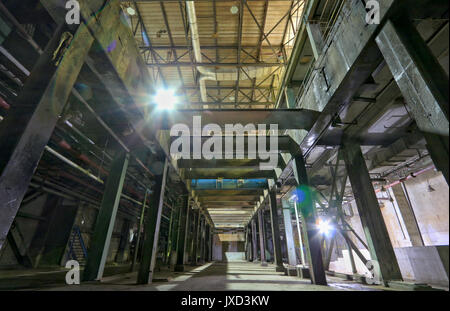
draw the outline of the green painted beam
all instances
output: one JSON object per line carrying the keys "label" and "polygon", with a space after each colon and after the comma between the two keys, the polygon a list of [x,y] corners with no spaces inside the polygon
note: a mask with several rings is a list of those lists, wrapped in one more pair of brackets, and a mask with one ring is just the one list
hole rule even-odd
{"label": "green painted beam", "polygon": [[83,275],[83,281],[101,280],[109,251],[110,244],[122,191],[123,186],[129,161],[129,154],[121,154],[116,158],[112,164],[107,180],[94,231],[90,245],[85,269]]}

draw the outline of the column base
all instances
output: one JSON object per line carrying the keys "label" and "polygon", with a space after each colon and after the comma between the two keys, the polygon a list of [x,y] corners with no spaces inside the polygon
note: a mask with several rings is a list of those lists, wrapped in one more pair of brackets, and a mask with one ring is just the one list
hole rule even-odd
{"label": "column base", "polygon": [[286,276],[298,276],[297,268],[294,266],[289,266],[289,265],[284,268],[284,272]]}
{"label": "column base", "polygon": [[269,265],[268,264],[267,262],[261,262],[261,266],[265,267]]}
{"label": "column base", "polygon": [[297,266],[297,276],[300,278],[310,279],[310,274],[309,267],[301,266]]}
{"label": "column base", "polygon": [[184,265],[175,265],[174,270],[176,272],[184,272]]}

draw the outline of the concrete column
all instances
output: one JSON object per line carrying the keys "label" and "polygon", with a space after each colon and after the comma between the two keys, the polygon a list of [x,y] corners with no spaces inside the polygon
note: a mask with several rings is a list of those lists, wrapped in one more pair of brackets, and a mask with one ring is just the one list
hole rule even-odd
{"label": "concrete column", "polygon": [[406,18],[399,18],[397,20],[388,20],[375,40],[401,91],[411,113],[420,129],[424,134],[431,157],[437,169],[442,172],[448,183],[449,173],[449,124],[448,120],[449,114],[449,81],[445,72],[424,41],[411,21]]}
{"label": "concrete column", "polygon": [[177,261],[175,267],[175,271],[180,272],[184,271],[185,256],[186,240],[187,240],[186,229],[188,225],[188,220],[187,216],[189,208],[189,198],[187,194],[183,198],[183,203],[180,208],[179,217],[179,222],[177,238],[177,250],[176,248],[177,256]]}
{"label": "concrete column", "polygon": [[424,246],[424,244],[419,227],[408,197],[406,188],[403,183],[401,183],[396,185],[391,188],[395,197],[397,204],[403,220],[405,224],[406,230],[410,239],[412,246]]}
{"label": "concrete column", "polygon": [[258,256],[257,247],[257,234],[256,221],[254,217],[251,221],[251,225],[252,231],[251,229],[252,237],[252,261],[257,261]]}
{"label": "concrete column", "polygon": [[274,250],[274,254],[276,267],[276,272],[284,272],[283,261],[282,259],[281,244],[278,213],[277,203],[276,196],[276,190],[275,185],[270,191],[269,195],[270,203],[271,226],[272,232],[272,238]]}
{"label": "concrete column", "polygon": [[362,152],[359,144],[345,141],[341,149],[347,171],[352,187],[358,210],[372,260],[378,261],[380,269],[380,276],[386,284],[391,280],[401,280],[402,278],[400,271],[382,214],[378,202]]}
{"label": "concrete column", "polygon": [[156,175],[154,188],[150,198],[150,207],[145,216],[144,238],[143,242],[142,257],[138,272],[137,281],[138,284],[148,284],[152,282],[153,273],[155,264],[158,247],[159,234],[164,197],[167,177],[169,166],[168,160],[164,158],[164,167],[162,172],[158,175]]}
{"label": "concrete column", "polygon": [[294,173],[298,186],[296,190],[297,200],[296,204],[300,211],[303,222],[305,240],[305,251],[308,258],[311,280],[313,284],[322,285],[327,285],[321,251],[321,236],[316,225],[316,214],[315,203],[313,197],[313,191],[309,185],[309,183],[304,160],[302,155],[297,155],[293,157],[293,167]]}
{"label": "concrete column", "polygon": [[284,224],[286,240],[286,246],[288,257],[288,264],[291,266],[296,266],[297,264],[297,260],[295,252],[295,248],[293,232],[292,223],[291,217],[290,206],[289,202],[285,199],[282,199],[282,204]]}
{"label": "concrete column", "polygon": [[265,254],[265,244],[266,244],[263,224],[264,218],[262,209],[261,208],[258,212],[258,216],[259,234],[260,256],[261,266],[267,266],[267,264]]}
{"label": "concrete column", "polygon": [[195,210],[194,211],[193,215],[194,219],[194,229],[192,241],[192,260],[191,264],[193,265],[197,265],[198,259],[198,241],[199,233],[200,217],[201,215],[199,209]]}
{"label": "concrete column", "polygon": [[[71,27],[64,23],[58,27],[43,53],[35,65],[24,86],[15,100],[4,121],[0,122],[0,245],[1,251],[12,223],[28,188],[30,181],[53,132],[78,76],[87,55],[94,40],[89,33],[86,25]],[[55,59],[53,54],[60,44],[64,32],[73,35],[73,39],[61,58]]]}
{"label": "concrete column", "polygon": [[84,281],[100,280],[102,277],[109,250],[110,242],[114,227],[116,217],[129,160],[129,154],[122,154],[116,158],[112,164],[106,183],[99,212],[97,218],[95,228],[90,245],[86,264],[83,276]]}

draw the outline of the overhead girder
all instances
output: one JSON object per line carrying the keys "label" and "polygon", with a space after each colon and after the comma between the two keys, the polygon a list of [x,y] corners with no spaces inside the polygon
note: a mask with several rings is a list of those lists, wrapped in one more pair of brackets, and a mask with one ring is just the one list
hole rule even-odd
{"label": "overhead girder", "polygon": [[213,179],[222,178],[239,179],[262,178],[276,178],[275,170],[264,170],[243,168],[237,169],[222,169],[198,169],[186,170],[184,173],[184,177],[187,179]]}
{"label": "overhead girder", "polygon": [[266,125],[267,131],[272,123],[278,125],[278,130],[299,129],[310,130],[315,121],[320,114],[318,111],[303,109],[222,109],[213,110],[202,109],[181,109],[172,111],[162,123],[157,122],[155,125],[159,129],[166,130],[170,129],[177,124],[182,124],[188,126],[191,130],[193,127],[193,117],[201,117],[201,126],[208,124],[216,124],[225,129],[226,124],[231,125],[240,124],[245,125],[249,124],[256,125]]}

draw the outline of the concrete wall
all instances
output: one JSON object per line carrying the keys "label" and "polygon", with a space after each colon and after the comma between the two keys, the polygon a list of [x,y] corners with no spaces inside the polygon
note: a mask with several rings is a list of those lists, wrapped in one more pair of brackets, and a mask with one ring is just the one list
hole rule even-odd
{"label": "concrete wall", "polygon": [[[423,247],[414,247],[398,248],[394,249],[404,280],[413,281],[417,283],[423,283],[447,287],[449,286],[448,271],[448,254],[449,250],[448,246],[441,247],[429,246]],[[447,262],[447,270],[444,263]]]}
{"label": "concrete wall", "polygon": [[[445,180],[441,173],[432,170],[404,182],[406,191],[425,246],[413,247],[402,215],[392,189],[377,193],[382,214],[404,279],[410,281],[448,287],[448,272],[449,208],[449,189]],[[351,273],[351,265],[346,247],[340,239],[340,245],[336,248],[337,256],[333,256],[333,260],[330,264],[330,270],[338,272]],[[351,201],[344,209],[348,215],[353,213],[353,217],[347,217],[347,221],[362,239],[366,241],[355,201]],[[348,233],[352,239],[368,260],[370,255],[352,233]],[[358,257],[354,253],[358,273],[364,273],[365,269]],[[429,184],[435,190],[430,192]]]}
{"label": "concrete wall", "polygon": [[244,251],[245,245],[245,238],[243,234],[214,234],[213,241],[213,261],[240,261],[245,259],[245,255]]}
{"label": "concrete wall", "polygon": [[[432,170],[404,182],[405,186],[407,190],[414,213],[416,217],[425,246],[449,245],[449,188],[442,174]],[[435,191],[429,192],[429,184]]]}

